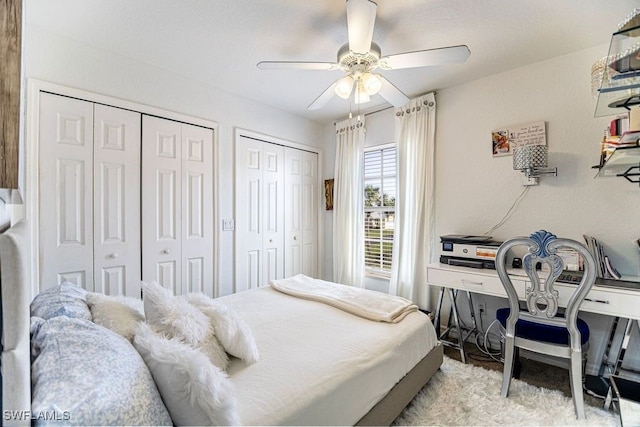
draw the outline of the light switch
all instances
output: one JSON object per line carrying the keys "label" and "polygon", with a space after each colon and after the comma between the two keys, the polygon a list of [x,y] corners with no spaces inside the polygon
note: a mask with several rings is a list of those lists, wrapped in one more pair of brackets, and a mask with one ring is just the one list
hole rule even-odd
{"label": "light switch", "polygon": [[234,231],[235,227],[235,224],[234,219],[223,219],[222,222],[222,230],[225,231]]}

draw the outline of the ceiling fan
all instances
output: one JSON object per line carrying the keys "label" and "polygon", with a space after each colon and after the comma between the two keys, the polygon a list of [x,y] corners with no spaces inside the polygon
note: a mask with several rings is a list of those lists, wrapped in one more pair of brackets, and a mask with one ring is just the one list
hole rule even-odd
{"label": "ceiling fan", "polygon": [[354,101],[358,104],[368,102],[371,96],[378,93],[393,106],[402,106],[410,99],[383,76],[372,72],[377,68],[388,70],[432,66],[450,63],[464,63],[471,53],[467,45],[461,45],[410,52],[383,57],[379,46],[372,41],[377,8],[377,4],[370,0],[346,0],[348,42],[339,49],[337,55],[337,62],[262,61],[257,64],[258,68],[264,70],[287,69],[314,70],[343,70],[347,76],[337,80],[310,104],[307,108],[313,110],[321,108],[336,94],[344,99],[349,99],[355,87]]}

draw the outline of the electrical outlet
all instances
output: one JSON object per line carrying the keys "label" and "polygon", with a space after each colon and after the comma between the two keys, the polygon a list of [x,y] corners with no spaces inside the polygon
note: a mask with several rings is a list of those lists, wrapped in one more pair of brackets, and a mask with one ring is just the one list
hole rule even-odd
{"label": "electrical outlet", "polygon": [[478,306],[479,311],[481,316],[483,316],[486,312],[486,304],[484,303],[479,303]]}

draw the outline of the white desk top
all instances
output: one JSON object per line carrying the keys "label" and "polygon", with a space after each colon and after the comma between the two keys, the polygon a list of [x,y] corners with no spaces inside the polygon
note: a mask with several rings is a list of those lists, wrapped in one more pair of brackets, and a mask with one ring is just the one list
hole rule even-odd
{"label": "white desk top", "polygon": [[[592,288],[581,306],[580,310],[594,313],[640,320],[640,278],[634,278],[638,280],[624,282],[605,279],[599,279]],[[506,298],[506,294],[496,271],[489,269],[477,269],[473,268],[434,263],[427,266],[427,281],[430,285],[448,287],[478,293]],[[507,269],[518,292],[524,297],[524,287],[530,281],[522,269]],[[560,304],[567,301],[576,285],[572,283],[556,282],[554,286],[559,293],[559,300]],[[611,286],[612,284],[624,285],[625,287]]]}

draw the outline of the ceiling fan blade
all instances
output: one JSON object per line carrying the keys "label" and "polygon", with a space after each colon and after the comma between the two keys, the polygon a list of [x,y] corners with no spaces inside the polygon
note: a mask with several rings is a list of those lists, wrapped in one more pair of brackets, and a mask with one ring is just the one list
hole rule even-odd
{"label": "ceiling fan blade", "polygon": [[320,95],[306,108],[309,110],[315,110],[319,109],[325,105],[335,94],[335,88],[340,80],[336,80]]}
{"label": "ceiling fan blade", "polygon": [[450,63],[462,63],[466,61],[470,55],[470,49],[465,45],[454,46],[425,50],[399,54],[386,57],[380,59],[380,67],[384,69],[398,69],[420,67],[432,66]]}
{"label": "ceiling fan blade", "polygon": [[373,1],[367,0],[347,0],[347,20],[349,49],[355,53],[364,54],[370,51],[376,15],[377,5]]}
{"label": "ceiling fan blade", "polygon": [[257,68],[263,70],[276,70],[285,69],[308,70],[331,70],[336,69],[336,63],[320,62],[305,62],[283,61],[262,61],[257,64]]}
{"label": "ceiling fan blade", "polygon": [[386,100],[395,107],[399,107],[404,105],[411,100],[401,91],[389,81],[381,75],[378,75],[378,77],[382,82],[382,86],[378,94],[382,96]]}

